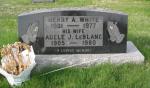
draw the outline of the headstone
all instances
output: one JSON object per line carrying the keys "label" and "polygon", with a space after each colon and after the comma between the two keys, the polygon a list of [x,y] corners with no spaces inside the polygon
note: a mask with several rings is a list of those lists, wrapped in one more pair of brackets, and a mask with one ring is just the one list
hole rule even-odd
{"label": "headstone", "polygon": [[33,3],[37,3],[44,2],[55,2],[55,0],[32,0]]}
{"label": "headstone", "polygon": [[90,54],[111,53],[125,53],[127,50],[127,31],[128,19],[128,15],[120,12],[111,11],[99,9],[87,9],[83,8],[79,9],[73,8],[75,9],[55,9],[45,10],[35,11],[28,13],[24,13],[20,15],[19,16],[19,36],[20,40],[26,43],[33,45],[34,50],[36,54]]}
{"label": "headstone", "polygon": [[127,35],[128,15],[120,12],[98,9],[74,8],[72,9],[57,9],[43,10],[35,11],[28,13],[24,13],[19,16],[18,24],[19,28],[19,37],[20,41],[27,43],[33,46],[34,50],[36,54],[36,61],[37,65],[34,70],[35,73],[41,72],[47,75],[47,70],[53,72],[70,67],[77,66],[88,66],[96,64],[107,63],[113,63],[117,64],[128,63],[144,63],[144,57],[132,42],[127,42]]}

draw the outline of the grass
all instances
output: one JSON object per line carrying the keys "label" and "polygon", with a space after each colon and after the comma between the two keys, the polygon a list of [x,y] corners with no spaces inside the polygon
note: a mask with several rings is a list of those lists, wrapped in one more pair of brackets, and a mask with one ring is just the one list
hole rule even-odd
{"label": "grass", "polygon": [[[118,10],[126,13],[129,15],[128,34],[128,40],[132,41],[143,54],[145,56],[145,60],[144,64],[137,65],[135,64],[126,64],[120,65],[106,64],[95,66],[94,66],[87,68],[72,68],[56,72],[48,75],[44,77],[33,76],[31,80],[24,83],[22,86],[18,87],[19,88],[150,88],[150,54],[150,0],[56,0],[56,3],[37,3],[35,4],[31,3],[31,0],[0,0],[0,47],[5,44],[12,43],[16,41],[18,41],[17,30],[17,15],[25,11],[30,11],[38,9],[47,8],[78,7],[104,8],[110,8],[108,9]],[[0,88],[7,88],[10,86],[9,85],[4,77],[0,76]]]}

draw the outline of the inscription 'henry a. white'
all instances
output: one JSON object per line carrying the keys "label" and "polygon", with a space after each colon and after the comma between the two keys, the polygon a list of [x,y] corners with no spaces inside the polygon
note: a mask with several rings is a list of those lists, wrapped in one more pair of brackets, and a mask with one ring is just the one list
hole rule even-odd
{"label": "inscription 'henry a. white'", "polygon": [[64,16],[56,17],[58,16],[54,16],[50,18],[49,17],[48,22],[99,22],[100,21],[98,17],[94,17],[94,15],[92,18],[92,15],[89,19],[89,16],[83,16],[85,17],[81,16],[80,17],[68,16]]}

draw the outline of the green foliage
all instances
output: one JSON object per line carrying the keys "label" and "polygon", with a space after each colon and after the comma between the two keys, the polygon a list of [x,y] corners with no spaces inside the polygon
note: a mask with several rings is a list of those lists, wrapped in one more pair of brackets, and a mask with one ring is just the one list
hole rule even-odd
{"label": "green foliage", "polygon": [[[18,41],[17,28],[17,15],[25,11],[31,11],[37,9],[65,7],[80,7],[101,8],[107,8],[115,10],[118,10],[126,13],[129,15],[128,32],[128,40],[132,41],[143,54],[145,57],[145,63],[140,65],[130,64],[117,65],[107,64],[95,66],[88,68],[72,68],[56,72],[43,77],[33,76],[31,80],[26,82],[21,86],[18,88],[150,88],[150,63],[149,65],[150,57],[150,23],[150,4],[149,0],[58,0],[54,3],[37,3],[35,4],[30,1],[32,0],[0,0],[0,47],[5,44],[12,43],[16,41]],[[0,76],[0,88],[8,88],[9,86],[6,79],[4,77]]]}

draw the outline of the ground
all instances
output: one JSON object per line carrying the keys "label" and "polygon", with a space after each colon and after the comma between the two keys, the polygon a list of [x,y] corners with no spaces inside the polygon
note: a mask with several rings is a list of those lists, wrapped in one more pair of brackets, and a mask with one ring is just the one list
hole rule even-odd
{"label": "ground", "polygon": [[[87,68],[72,68],[64,70],[49,74],[49,75],[41,77],[37,76],[33,76],[31,80],[24,83],[22,86],[18,87],[19,88],[150,88],[150,33],[150,0],[58,0],[54,3],[38,3],[34,4],[29,0],[0,0],[0,47],[5,44],[12,43],[16,41],[18,41],[17,30],[18,30],[17,25],[17,16],[21,13],[25,11],[30,11],[38,9],[46,8],[69,7],[80,7],[101,8],[106,8],[121,11],[126,13],[129,15],[128,32],[128,40],[133,42],[142,53],[145,57],[145,62],[142,64],[126,64],[120,65],[106,64],[94,66]],[[0,76],[0,88],[8,88],[9,86],[6,79],[4,77]]]}

